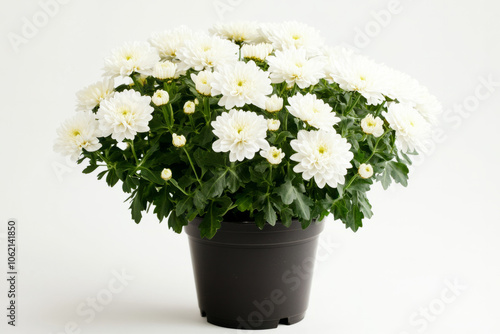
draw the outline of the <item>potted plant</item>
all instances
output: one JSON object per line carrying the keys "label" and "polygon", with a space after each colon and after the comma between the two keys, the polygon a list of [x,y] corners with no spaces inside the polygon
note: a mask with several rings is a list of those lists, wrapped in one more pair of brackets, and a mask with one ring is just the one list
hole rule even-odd
{"label": "potted plant", "polygon": [[[106,57],[104,79],[78,92],[78,112],[59,128],[55,149],[81,163],[86,162],[85,174],[98,170],[97,179],[105,179],[109,187],[119,184],[128,196],[133,220],[139,224],[144,211],[152,210],[160,221],[167,220],[169,228],[178,233],[185,229],[189,236],[200,308],[210,323],[233,328],[274,328],[280,323],[291,324],[301,320],[307,307],[314,254],[323,218],[330,214],[354,231],[362,226],[363,219],[373,216],[367,193],[377,180],[386,188],[393,181],[406,186],[411,155],[424,150],[441,107],[437,99],[414,79],[346,49],[327,47],[316,29],[296,22],[274,24],[240,23],[215,24],[207,33],[194,32],[185,27],[154,34],[148,42],[127,43]],[[292,275],[297,266],[308,275]]]}

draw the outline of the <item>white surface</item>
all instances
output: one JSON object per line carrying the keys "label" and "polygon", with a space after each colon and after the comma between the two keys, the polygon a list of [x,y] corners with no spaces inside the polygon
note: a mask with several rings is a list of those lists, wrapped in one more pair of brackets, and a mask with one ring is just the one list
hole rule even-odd
{"label": "white surface", "polygon": [[[0,315],[2,333],[63,333],[68,322],[75,321],[82,333],[231,333],[236,331],[213,327],[199,317],[186,236],[176,235],[149,214],[139,226],[133,223],[119,188],[111,189],[91,176],[81,175],[81,167],[67,166],[60,181],[53,168],[67,163],[52,151],[55,128],[74,111],[76,91],[98,79],[102,73],[103,57],[114,47],[128,40],[145,40],[154,31],[186,24],[196,28],[208,27],[220,18],[213,6],[218,3],[231,3],[222,18],[226,20],[253,19],[263,21],[300,20],[319,28],[331,45],[343,43],[355,46],[356,30],[374,25],[370,12],[388,8],[389,1],[245,1],[235,0],[205,1],[67,1],[40,31],[15,53],[8,40],[8,32],[20,33],[23,17],[30,18],[40,10],[38,1],[2,1],[0,13],[1,74],[0,163],[0,233],[4,233],[7,218],[17,218],[20,225],[20,289],[18,328],[7,327],[3,310]],[[418,333],[500,333],[500,324],[496,319],[500,313],[499,173],[500,159],[498,142],[500,90],[498,85],[490,96],[482,99],[466,119],[453,112],[441,125],[443,134],[432,153],[421,161],[412,173],[409,188],[393,187],[385,193],[378,187],[369,195],[376,215],[355,235],[337,222],[330,222],[322,238],[336,243],[334,251],[317,264],[309,311],[304,321],[291,327],[280,327],[275,333],[409,334]],[[446,110],[470,100],[483,77],[500,81],[500,24],[498,20],[499,3],[491,0],[461,1],[422,1],[400,0],[401,12],[392,16],[389,24],[380,30],[361,51],[365,54],[416,77],[439,97]],[[103,292],[113,276],[111,271],[123,269],[135,277],[89,324],[75,309],[88,298]],[[439,300],[448,280],[456,280],[467,286],[423,331],[422,321],[412,325],[409,318],[421,309],[443,305]],[[0,304],[4,310],[6,283],[2,278],[0,285]],[[1,239],[0,268],[5,268],[5,240]],[[454,296],[445,290],[447,300]]]}

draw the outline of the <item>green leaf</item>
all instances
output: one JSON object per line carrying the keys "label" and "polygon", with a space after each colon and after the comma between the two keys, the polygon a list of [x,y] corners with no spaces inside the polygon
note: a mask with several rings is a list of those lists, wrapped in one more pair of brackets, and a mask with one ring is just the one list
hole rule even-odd
{"label": "green leaf", "polygon": [[98,165],[94,163],[94,164],[91,163],[90,165],[85,168],[85,169],[81,172],[85,174],[89,174],[91,173],[100,166],[98,166]]}
{"label": "green leaf", "polygon": [[232,169],[228,169],[227,178],[226,182],[228,190],[232,193],[234,193],[243,185],[241,180],[237,173]]}
{"label": "green leaf", "polygon": [[107,181],[108,186],[113,187],[119,180],[119,179],[115,171],[116,170],[110,170],[106,178],[106,183]]}
{"label": "green leaf", "polygon": [[183,214],[191,207],[193,207],[193,198],[191,197],[186,197],[176,203],[176,213],[178,216]]}
{"label": "green leaf", "polygon": [[382,173],[377,176],[377,180],[380,181],[385,191],[388,187],[389,187],[392,182],[391,176],[390,165],[388,164],[386,164]]}
{"label": "green leaf", "polygon": [[137,223],[141,222],[142,216],[142,211],[145,209],[142,203],[142,190],[139,188],[134,197],[131,203],[130,210],[131,208],[131,213],[133,220]]}
{"label": "green leaf", "polygon": [[281,222],[284,226],[289,227],[290,227],[292,223],[292,219],[293,211],[289,208],[285,208],[280,212],[280,216]]}
{"label": "green leaf", "polygon": [[369,218],[370,218],[373,216],[372,207],[368,200],[368,199],[364,193],[358,196],[357,200],[360,206],[360,209],[364,216],[364,217]]}
{"label": "green leaf", "polygon": [[212,201],[209,205],[207,212],[199,226],[202,238],[206,238],[211,239],[215,234],[220,227],[223,219],[223,215],[227,212],[232,203],[231,199],[228,197],[222,197],[222,198]]}
{"label": "green leaf", "polygon": [[359,227],[362,227],[362,220],[364,216],[360,209],[357,205],[353,205],[350,209],[347,216],[347,222],[346,226],[350,228],[355,232],[357,231]]}
{"label": "green leaf", "polygon": [[310,217],[310,207],[313,203],[313,202],[310,198],[305,195],[301,193],[297,192],[296,198],[293,203],[292,205],[295,209],[299,217],[309,221]]}
{"label": "green leaf", "polygon": [[133,190],[138,186],[140,181],[136,178],[132,176],[128,175],[125,178],[124,183],[123,181],[122,189],[125,193],[129,193]]}
{"label": "green leaf", "polygon": [[174,209],[170,215],[168,220],[168,224],[169,228],[170,228],[177,233],[181,233],[184,225],[185,227],[188,223],[188,222],[185,216],[182,215],[178,217]]}
{"label": "green leaf", "polygon": [[265,216],[263,211],[259,211],[254,217],[256,225],[261,230],[263,229],[266,223],[266,221]]}
{"label": "green leaf", "polygon": [[273,191],[278,194],[281,198],[284,204],[288,205],[292,204],[295,210],[295,214],[299,217],[309,221],[310,217],[310,207],[313,203],[311,199],[305,195],[294,186],[290,180],[287,180],[284,184],[277,188]]}
{"label": "green leaf", "polygon": [[152,171],[146,168],[142,167],[141,168],[141,174],[140,172],[141,177],[153,183],[155,183],[159,185],[163,185],[166,183],[165,182],[161,177],[161,172]]}
{"label": "green leaf", "polygon": [[197,209],[202,210],[206,207],[207,203],[207,197],[203,195],[203,194],[200,190],[196,190],[194,193],[193,199],[193,203]]}
{"label": "green leaf", "polygon": [[387,164],[391,166],[390,173],[395,182],[398,183],[402,184],[403,186],[407,186],[408,184],[408,175],[409,171],[408,167],[404,164],[399,162],[392,161]]}
{"label": "green leaf", "polygon": [[201,190],[203,194],[206,198],[211,198],[218,197],[223,193],[224,189],[226,186],[226,181],[225,174],[226,176],[226,171],[222,172],[222,173],[214,175],[214,177],[209,181],[204,183]]}
{"label": "green leaf", "polygon": [[280,144],[286,140],[286,138],[293,138],[293,136],[290,132],[286,131],[281,131],[276,137],[272,143],[276,146],[280,145]]}
{"label": "green leaf", "polygon": [[278,194],[281,198],[284,204],[289,205],[290,205],[297,196],[296,194],[297,192],[296,188],[295,188],[290,180],[288,180],[283,184],[279,187],[274,190],[274,193]]}
{"label": "green leaf", "polygon": [[155,207],[154,212],[157,216],[160,222],[163,221],[164,218],[168,217],[168,216],[172,209],[172,203],[171,203],[168,191],[166,187],[163,187],[154,199],[154,201]]}
{"label": "green leaf", "polygon": [[253,210],[253,197],[249,195],[245,195],[244,193],[244,195],[238,198],[235,203],[237,206],[238,210],[242,212],[247,211],[252,212]]}
{"label": "green leaf", "polygon": [[274,226],[275,225],[277,220],[277,216],[269,197],[267,197],[264,208],[264,219],[272,226]]}

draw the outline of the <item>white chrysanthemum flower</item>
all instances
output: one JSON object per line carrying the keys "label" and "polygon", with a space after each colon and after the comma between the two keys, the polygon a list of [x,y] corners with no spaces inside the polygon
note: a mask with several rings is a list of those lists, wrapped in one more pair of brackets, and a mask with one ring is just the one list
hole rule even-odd
{"label": "white chrysanthemum flower", "polygon": [[285,81],[290,85],[297,84],[302,89],[306,88],[319,82],[319,80],[325,76],[323,69],[324,63],[320,57],[308,58],[304,49],[295,50],[294,48],[282,51],[276,51],[275,56],[270,56],[266,59],[269,65],[270,78],[273,83],[280,83]]}
{"label": "white chrysanthemum flower", "polygon": [[170,180],[172,177],[172,173],[171,169],[167,168],[164,168],[161,173],[161,178],[166,181]]}
{"label": "white chrysanthemum flower", "polygon": [[152,75],[156,78],[162,80],[177,78],[178,77],[177,70],[177,64],[174,63],[170,61],[161,61],[163,62],[159,62],[154,66]]}
{"label": "white chrysanthemum flower", "polygon": [[152,102],[157,106],[161,106],[167,104],[169,101],[169,95],[167,91],[163,90],[160,89],[155,92],[152,97]]}
{"label": "white chrysanthemum flower", "polygon": [[309,56],[317,55],[324,42],[318,30],[305,24],[296,22],[283,22],[285,23],[269,24],[262,25],[261,29],[261,33],[265,39],[272,43],[276,50],[295,49],[304,49]]}
{"label": "white chrysanthemum flower", "polygon": [[93,112],[83,111],[78,113],[66,121],[57,129],[58,137],[55,142],[54,147],[55,151],[64,155],[69,156],[72,161],[77,161],[83,149],[89,152],[93,152],[99,149],[101,146],[97,137],[100,135],[98,128],[98,123]]}
{"label": "white chrysanthemum flower", "polygon": [[211,94],[212,88],[211,83],[213,79],[213,72],[209,70],[204,70],[206,71],[202,71],[197,74],[192,73],[191,78],[195,84],[195,87],[198,93],[199,93],[206,96],[211,96]]}
{"label": "white chrysanthemum flower", "polygon": [[401,150],[405,153],[415,151],[427,152],[426,148],[431,136],[431,126],[417,110],[412,105],[403,103],[391,103],[388,108],[388,111],[383,115],[389,123],[391,128],[395,130],[396,134],[396,142]]}
{"label": "white chrysanthemum flower", "polygon": [[263,61],[272,53],[273,49],[273,48],[272,44],[266,43],[260,43],[258,44],[246,44],[241,47],[241,56],[244,58],[250,59],[258,61]]}
{"label": "white chrysanthemum flower", "polygon": [[194,35],[193,31],[185,26],[181,26],[175,29],[166,31],[158,33],[158,32],[153,34],[149,41],[155,48],[157,48],[162,59],[172,60],[172,59],[176,58],[177,51],[184,46],[185,41],[190,40]]}
{"label": "white chrysanthemum flower", "polygon": [[133,90],[126,90],[122,92],[115,94],[113,98],[103,101],[97,113],[97,117],[99,121],[100,128],[104,136],[111,135],[112,138],[120,142],[126,139],[133,140],[138,132],[145,132],[149,131],[149,122],[152,118],[152,113],[155,109],[150,106],[151,100],[150,96],[142,96],[140,93]]}
{"label": "white chrysanthemum flower", "polygon": [[369,164],[364,164],[364,163],[360,165],[358,169],[358,173],[362,179],[367,179],[373,176],[374,170],[373,172],[373,167]]}
{"label": "white chrysanthemum flower", "polygon": [[176,135],[178,134],[174,133],[172,135],[172,144],[176,147],[181,147],[185,146],[186,142],[186,140],[185,136],[181,135]]}
{"label": "white chrysanthemum flower", "polygon": [[332,130],[334,125],[341,121],[340,120],[333,111],[332,107],[316,97],[316,95],[308,93],[305,95],[298,93],[296,95],[288,99],[289,106],[286,107],[290,114],[300,119],[309,125],[319,129]]}
{"label": "white chrysanthemum flower", "polygon": [[366,117],[361,120],[361,127],[364,133],[368,134],[372,134],[375,137],[379,137],[384,133],[384,129],[383,127],[384,121],[379,117],[375,117],[371,114],[368,114]]}
{"label": "white chrysanthemum flower", "polygon": [[186,101],[183,107],[183,111],[184,113],[190,115],[188,114],[193,114],[195,111],[196,106],[195,102],[191,101]]}
{"label": "white chrysanthemum flower", "polygon": [[268,130],[271,131],[277,131],[279,129],[280,125],[280,121],[276,119],[269,119],[267,120]]}
{"label": "white chrysanthemum flower", "polygon": [[237,22],[217,23],[210,28],[209,31],[212,35],[218,36],[229,40],[236,43],[254,43],[261,40],[261,36],[258,30],[258,23],[254,22],[242,21]]}
{"label": "white chrysanthemum flower", "polygon": [[268,95],[272,93],[273,89],[268,74],[259,68],[252,60],[247,63],[243,62],[237,62],[233,64],[218,67],[213,74],[213,79],[211,83],[213,97],[222,93],[222,97],[219,101],[219,106],[223,106],[228,110],[236,106],[241,108],[246,104],[253,104],[261,108],[265,108],[265,103]]}
{"label": "white chrysanthemum flower", "polygon": [[283,109],[283,98],[279,97],[278,95],[274,94],[266,99],[265,106],[265,110],[271,113],[277,112]]}
{"label": "white chrysanthemum flower", "polygon": [[148,42],[127,42],[123,46],[112,51],[111,55],[105,59],[105,75],[110,77],[127,76],[135,72],[147,75],[151,75],[153,67],[160,59],[157,49],[153,48]]}
{"label": "white chrysanthemum flower", "polygon": [[111,97],[114,93],[114,81],[109,79],[105,79],[102,81],[100,81],[88,86],[76,93],[78,102],[77,106],[77,110],[82,111],[88,111],[92,110],[97,106],[104,100]]}
{"label": "white chrysanthemum flower", "polygon": [[265,150],[260,150],[260,155],[266,159],[269,163],[273,165],[277,165],[281,163],[283,158],[285,157],[285,155],[282,151],[282,150],[277,148],[277,147],[272,146]]}
{"label": "white chrysanthemum flower", "polygon": [[192,37],[190,40],[185,41],[185,45],[177,51],[177,56],[181,61],[178,67],[182,70],[187,70],[191,68],[199,71],[210,68],[215,68],[221,65],[236,62],[238,59],[239,47],[235,44],[225,39],[223,39],[217,36],[209,36],[201,34]]}
{"label": "white chrysanthemum flower", "polygon": [[256,153],[262,149],[268,149],[270,144],[266,141],[267,131],[267,121],[262,115],[258,115],[254,112],[237,110],[233,109],[228,112],[224,112],[212,122],[213,132],[218,138],[213,144],[212,147],[215,152],[229,152],[229,158],[230,162],[241,161],[245,159],[252,159]]}
{"label": "white chrysanthemum flower", "polygon": [[298,173],[302,173],[302,176],[305,180],[314,179],[319,188],[323,188],[327,184],[334,189],[339,184],[344,184],[347,169],[351,167],[351,161],[354,156],[350,150],[351,146],[347,141],[334,131],[319,130],[311,131],[299,130],[297,139],[291,141],[291,146],[296,153],[291,156],[290,159],[299,163],[292,169]]}
{"label": "white chrysanthemum flower", "polygon": [[328,78],[332,78],[343,90],[350,91],[356,91],[366,98],[369,105],[376,105],[385,101],[385,95],[390,95],[391,70],[382,64],[378,64],[366,57],[356,54],[349,50],[344,49],[340,49],[337,53],[335,57],[330,57],[325,68],[325,73]]}
{"label": "white chrysanthemum flower", "polygon": [[389,92],[387,95],[393,99],[397,99],[399,102],[406,103],[413,105],[427,121],[433,125],[436,125],[438,121],[438,116],[442,111],[442,106],[435,96],[431,95],[426,87],[422,86],[417,80],[404,73],[391,69],[389,81],[390,83]]}

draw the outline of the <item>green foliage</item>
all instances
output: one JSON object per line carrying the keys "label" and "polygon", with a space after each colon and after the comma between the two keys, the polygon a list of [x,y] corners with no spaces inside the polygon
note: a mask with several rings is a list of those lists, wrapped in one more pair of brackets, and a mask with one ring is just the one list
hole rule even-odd
{"label": "green foliage", "polygon": [[[178,233],[195,217],[203,217],[199,232],[203,237],[212,238],[220,227],[225,215],[231,212],[233,216],[243,212],[252,217],[260,228],[279,223],[289,226],[293,219],[298,219],[305,229],[314,220],[322,219],[331,213],[353,231],[359,230],[365,219],[373,216],[367,193],[375,180],[380,181],[385,189],[394,181],[406,186],[408,182],[408,166],[412,163],[407,155],[399,153],[395,145],[395,135],[385,123],[384,127],[385,133],[379,138],[363,133],[359,122],[368,114],[378,115],[386,109],[385,105],[375,106],[366,104],[366,99],[356,92],[346,92],[340,89],[337,84],[322,80],[316,85],[303,90],[298,87],[287,88],[287,84],[273,84],[274,91],[286,100],[297,93],[313,93],[330,105],[341,120],[334,129],[351,143],[354,158],[343,183],[336,188],[318,188],[313,179],[304,181],[301,174],[293,171],[295,163],[289,159],[294,153],[289,141],[295,139],[299,130],[310,127],[288,113],[285,109],[273,115],[252,105],[246,105],[243,109],[253,111],[266,117],[279,119],[282,125],[277,132],[268,132],[267,140],[285,153],[286,157],[281,164],[274,166],[257,154],[253,159],[230,163],[228,153],[217,153],[212,150],[212,144],[215,139],[210,122],[226,110],[218,106],[218,97],[206,97],[198,93],[188,74],[195,71],[189,70],[186,76],[172,82],[149,77],[142,82],[137,74],[133,74],[134,85],[121,85],[117,90],[133,89],[150,96],[159,88],[165,89],[170,95],[169,104],[159,107],[151,103],[154,108],[153,119],[149,122],[150,132],[138,133],[125,149],[119,148],[112,137],[100,138],[101,148],[95,152],[84,151],[79,163],[88,160],[88,166],[82,171],[87,174],[98,171],[98,180],[103,178],[111,188],[120,182],[124,192],[129,194],[130,208],[133,220],[139,224],[144,213],[152,206],[159,221],[167,219],[169,227]],[[364,180],[358,173],[358,167],[364,163],[373,165],[374,177]],[[183,134],[187,139],[186,145],[180,149],[172,145],[172,133]],[[199,100],[194,114],[188,115],[183,112],[184,102]],[[166,181],[160,175],[165,167],[172,171],[172,178]],[[267,64],[258,63],[264,70]]]}

